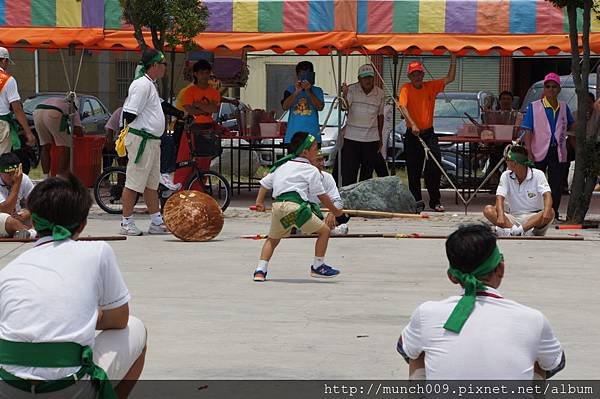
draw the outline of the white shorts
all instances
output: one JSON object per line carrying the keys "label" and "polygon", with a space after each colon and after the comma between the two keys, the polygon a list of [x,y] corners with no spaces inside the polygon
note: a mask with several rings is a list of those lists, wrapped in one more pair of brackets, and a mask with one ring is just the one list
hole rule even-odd
{"label": "white shorts", "polygon": [[72,137],[65,131],[59,131],[63,113],[56,110],[48,109],[36,109],[33,114],[35,128],[38,134],[40,146],[54,143],[57,147],[72,147]]}
{"label": "white shorts", "polygon": [[[539,212],[531,212],[533,213],[513,214],[505,213],[505,215],[510,222],[514,225],[515,224],[523,225],[529,219]],[[535,227],[531,230],[534,236],[544,236],[552,223],[551,220],[549,223],[541,227]]]}
{"label": "white shorts", "polygon": [[129,160],[127,166],[125,187],[139,193],[143,193],[146,187],[152,190],[157,190],[159,185],[160,177],[160,146],[161,140],[151,139],[147,140],[145,149],[138,163],[134,163],[139,146],[143,138],[129,132],[125,139],[125,143]]}
{"label": "white shorts", "polygon": [[11,152],[12,148],[11,127],[9,123],[3,120],[0,120],[0,155],[6,153]]}
{"label": "white shorts", "polygon": [[[127,327],[123,329],[102,331],[96,336],[93,351],[94,362],[105,371],[114,386],[120,382],[141,354],[146,345],[147,335],[146,330],[142,322],[137,318],[130,316]],[[93,386],[82,379],[82,383],[75,384],[63,390],[47,393],[33,395],[29,392],[22,391],[0,381],[0,399],[30,399],[34,398],[53,399],[75,398],[80,399],[95,398],[97,393]]]}
{"label": "white shorts", "polygon": [[7,233],[6,228],[6,223],[10,215],[5,213],[0,213],[0,237],[7,237],[11,236]]}

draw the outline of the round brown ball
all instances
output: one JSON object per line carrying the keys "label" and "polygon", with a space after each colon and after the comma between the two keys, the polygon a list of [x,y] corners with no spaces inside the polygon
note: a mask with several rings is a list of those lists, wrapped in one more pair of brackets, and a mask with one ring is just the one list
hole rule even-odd
{"label": "round brown ball", "polygon": [[223,212],[217,202],[210,196],[199,191],[189,190],[185,190],[176,193],[169,198],[164,207],[163,216],[165,224],[172,234],[184,241],[207,241],[213,239],[221,232],[224,222]]}

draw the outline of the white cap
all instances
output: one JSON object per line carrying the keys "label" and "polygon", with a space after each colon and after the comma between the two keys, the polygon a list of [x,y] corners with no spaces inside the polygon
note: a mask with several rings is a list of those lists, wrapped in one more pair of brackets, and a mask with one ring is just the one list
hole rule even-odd
{"label": "white cap", "polygon": [[373,77],[375,76],[375,72],[373,67],[369,64],[365,64],[360,67],[358,71],[358,76],[359,78],[368,77]]}
{"label": "white cap", "polygon": [[10,64],[14,65],[15,63],[10,59],[10,55],[9,51],[5,48],[4,47],[0,47],[0,59],[8,59]]}

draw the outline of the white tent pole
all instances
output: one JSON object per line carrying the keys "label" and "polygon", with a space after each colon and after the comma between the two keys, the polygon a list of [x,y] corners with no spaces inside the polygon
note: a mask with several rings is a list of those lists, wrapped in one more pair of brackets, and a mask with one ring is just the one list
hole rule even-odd
{"label": "white tent pole", "polygon": [[35,94],[36,94],[40,92],[39,81],[39,56],[38,49],[34,49],[34,74],[35,90]]}

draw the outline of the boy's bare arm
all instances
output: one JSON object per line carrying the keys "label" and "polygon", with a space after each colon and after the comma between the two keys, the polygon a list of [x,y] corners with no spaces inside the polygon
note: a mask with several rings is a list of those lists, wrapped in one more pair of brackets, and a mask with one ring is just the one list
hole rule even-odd
{"label": "boy's bare arm", "polygon": [[262,212],[265,211],[264,202],[268,189],[262,186],[261,186],[257,195],[255,207],[256,207],[256,211]]}
{"label": "boy's bare arm", "polygon": [[330,212],[334,214],[335,216],[339,216],[343,215],[343,214],[342,210],[336,207],[331,200],[329,196],[325,192],[324,194],[318,195],[320,202],[328,208]]}
{"label": "boy's bare arm", "polygon": [[114,309],[106,310],[99,310],[98,321],[97,319],[96,330],[123,329],[127,327],[129,315],[129,308],[127,303],[121,306]]}

